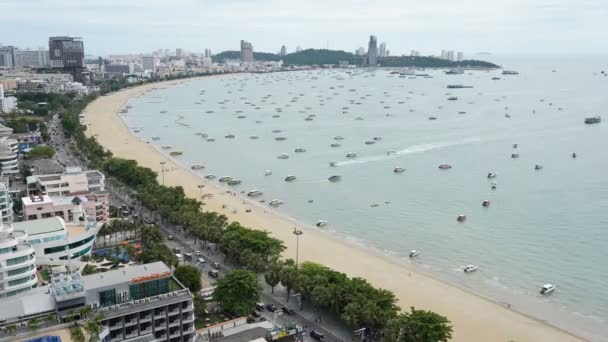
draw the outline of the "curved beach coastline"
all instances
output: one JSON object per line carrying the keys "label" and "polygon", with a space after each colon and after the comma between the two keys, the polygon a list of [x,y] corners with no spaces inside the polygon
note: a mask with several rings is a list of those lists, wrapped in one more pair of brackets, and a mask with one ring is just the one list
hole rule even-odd
{"label": "curved beach coastline", "polygon": [[[437,312],[448,317],[454,325],[453,341],[580,341],[581,339],[564,331],[462,289],[417,272],[391,258],[347,244],[326,233],[304,226],[305,234],[301,245],[300,259],[319,262],[349,275],[364,277],[376,286],[391,290],[396,294],[403,309],[412,306]],[[98,98],[85,109],[86,134],[97,138],[100,144],[111,151],[117,157],[135,159],[141,165],[158,171],[161,160],[165,162],[165,185],[182,186],[188,196],[200,198],[199,184],[206,184],[205,192],[214,194],[213,198],[205,200],[207,209],[223,213],[231,220],[236,220],[249,227],[268,230],[275,237],[283,240],[288,248],[284,255],[295,258],[295,241],[291,233],[295,220],[275,213],[266,208],[256,207],[243,198],[227,194],[224,189],[200,177],[161,153],[154,147],[133,135],[118,114],[129,99],[150,90],[188,81],[170,81],[131,88]],[[229,209],[222,209],[222,205],[238,210],[234,215]],[[244,209],[254,207],[252,213],[246,213]]]}

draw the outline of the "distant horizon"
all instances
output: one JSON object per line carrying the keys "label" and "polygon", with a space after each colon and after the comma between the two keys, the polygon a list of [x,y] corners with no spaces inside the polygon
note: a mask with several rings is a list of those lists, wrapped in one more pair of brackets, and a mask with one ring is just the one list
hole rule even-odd
{"label": "distant horizon", "polygon": [[87,54],[100,55],[150,52],[160,47],[181,48],[187,51],[200,52],[207,48],[217,52],[238,49],[241,38],[251,42],[255,51],[278,52],[283,44],[292,53],[298,45],[304,48],[324,48],[353,52],[360,47],[366,48],[370,35],[378,36],[378,44],[385,42],[392,55],[408,54],[413,49],[424,55],[438,55],[442,49],[460,51],[470,55],[485,51],[495,54],[570,54],[608,54],[608,46],[597,42],[608,41],[608,30],[604,20],[608,15],[608,6],[604,0],[510,0],[506,2],[475,0],[448,2],[441,0],[427,0],[422,3],[414,0],[312,0],[294,3],[277,0],[176,0],[170,3],[160,0],[105,1],[49,0],[3,0],[0,15],[2,44],[34,48],[47,45],[48,36],[69,35],[83,37]]}

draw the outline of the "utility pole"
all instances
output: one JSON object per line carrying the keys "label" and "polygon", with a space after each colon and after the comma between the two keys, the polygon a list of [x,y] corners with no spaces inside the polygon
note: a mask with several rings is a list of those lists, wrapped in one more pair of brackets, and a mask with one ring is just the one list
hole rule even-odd
{"label": "utility pole", "polygon": [[293,234],[296,235],[296,268],[298,268],[299,262],[299,238],[303,233],[303,231],[302,230],[298,230],[297,227],[294,227]]}
{"label": "utility pole", "polygon": [[165,169],[164,167],[166,163],[165,161],[161,161],[160,164],[161,164],[162,180],[162,184],[164,187],[165,183]]}

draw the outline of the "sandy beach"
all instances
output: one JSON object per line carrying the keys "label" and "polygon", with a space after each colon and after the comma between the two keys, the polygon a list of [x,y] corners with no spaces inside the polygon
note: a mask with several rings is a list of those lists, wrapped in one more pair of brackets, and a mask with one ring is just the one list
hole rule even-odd
{"label": "sandy beach", "polygon": [[[424,274],[417,273],[396,260],[347,244],[328,234],[310,227],[300,226],[304,232],[300,242],[300,261],[308,260],[321,263],[351,276],[364,277],[376,286],[392,290],[399,299],[399,305],[403,308],[414,306],[419,309],[428,309],[446,316],[452,321],[454,328],[453,341],[581,341],[581,339],[555,327],[455,286],[443,282]],[[205,184],[204,192],[214,196],[205,200],[207,210],[220,212],[248,227],[267,230],[275,237],[284,241],[288,248],[283,255],[295,258],[295,239],[292,233],[295,221],[250,203],[239,196],[232,196],[212,182],[200,178],[187,168],[182,167],[162,154],[151,145],[133,135],[118,114],[129,98],[139,95],[149,90],[188,81],[171,81],[132,88],[99,98],[86,108],[86,134],[97,138],[100,143],[117,157],[137,160],[140,165],[150,168],[160,173],[160,163],[165,161],[165,185],[182,186],[188,196],[200,198],[198,185]],[[251,208],[252,212],[246,213],[245,208]],[[223,204],[231,209],[222,209]]]}

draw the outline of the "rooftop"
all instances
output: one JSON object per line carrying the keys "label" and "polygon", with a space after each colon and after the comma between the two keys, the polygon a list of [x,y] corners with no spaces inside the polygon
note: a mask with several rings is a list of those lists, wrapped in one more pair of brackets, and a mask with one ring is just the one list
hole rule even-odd
{"label": "rooftop", "polygon": [[63,173],[64,169],[59,163],[54,160],[50,159],[39,159],[31,162],[32,167],[33,171],[33,174],[39,174],[43,175],[44,174]]}
{"label": "rooftop", "polygon": [[88,275],[83,277],[86,290],[95,289],[123,283],[128,283],[139,279],[142,281],[148,280],[143,277],[150,277],[149,281],[155,278],[165,278],[171,275],[171,271],[169,267],[162,262],[154,262],[149,264],[135,265],[119,269],[96,274]]}
{"label": "rooftop", "polygon": [[54,311],[55,307],[55,302],[50,292],[50,286],[45,286],[43,287],[39,287],[20,294],[2,299],[2,305],[0,305],[0,320],[3,320],[50,311]]}
{"label": "rooftop", "polygon": [[38,204],[51,203],[54,201],[47,195],[33,195],[31,196],[22,198],[22,202],[24,206],[28,206],[34,204]]}
{"label": "rooftop", "polygon": [[33,236],[38,234],[42,234],[65,230],[66,230],[65,223],[62,218],[56,217],[49,218],[45,218],[36,220],[20,222],[13,223],[14,230],[21,230],[26,232],[29,236]]}

